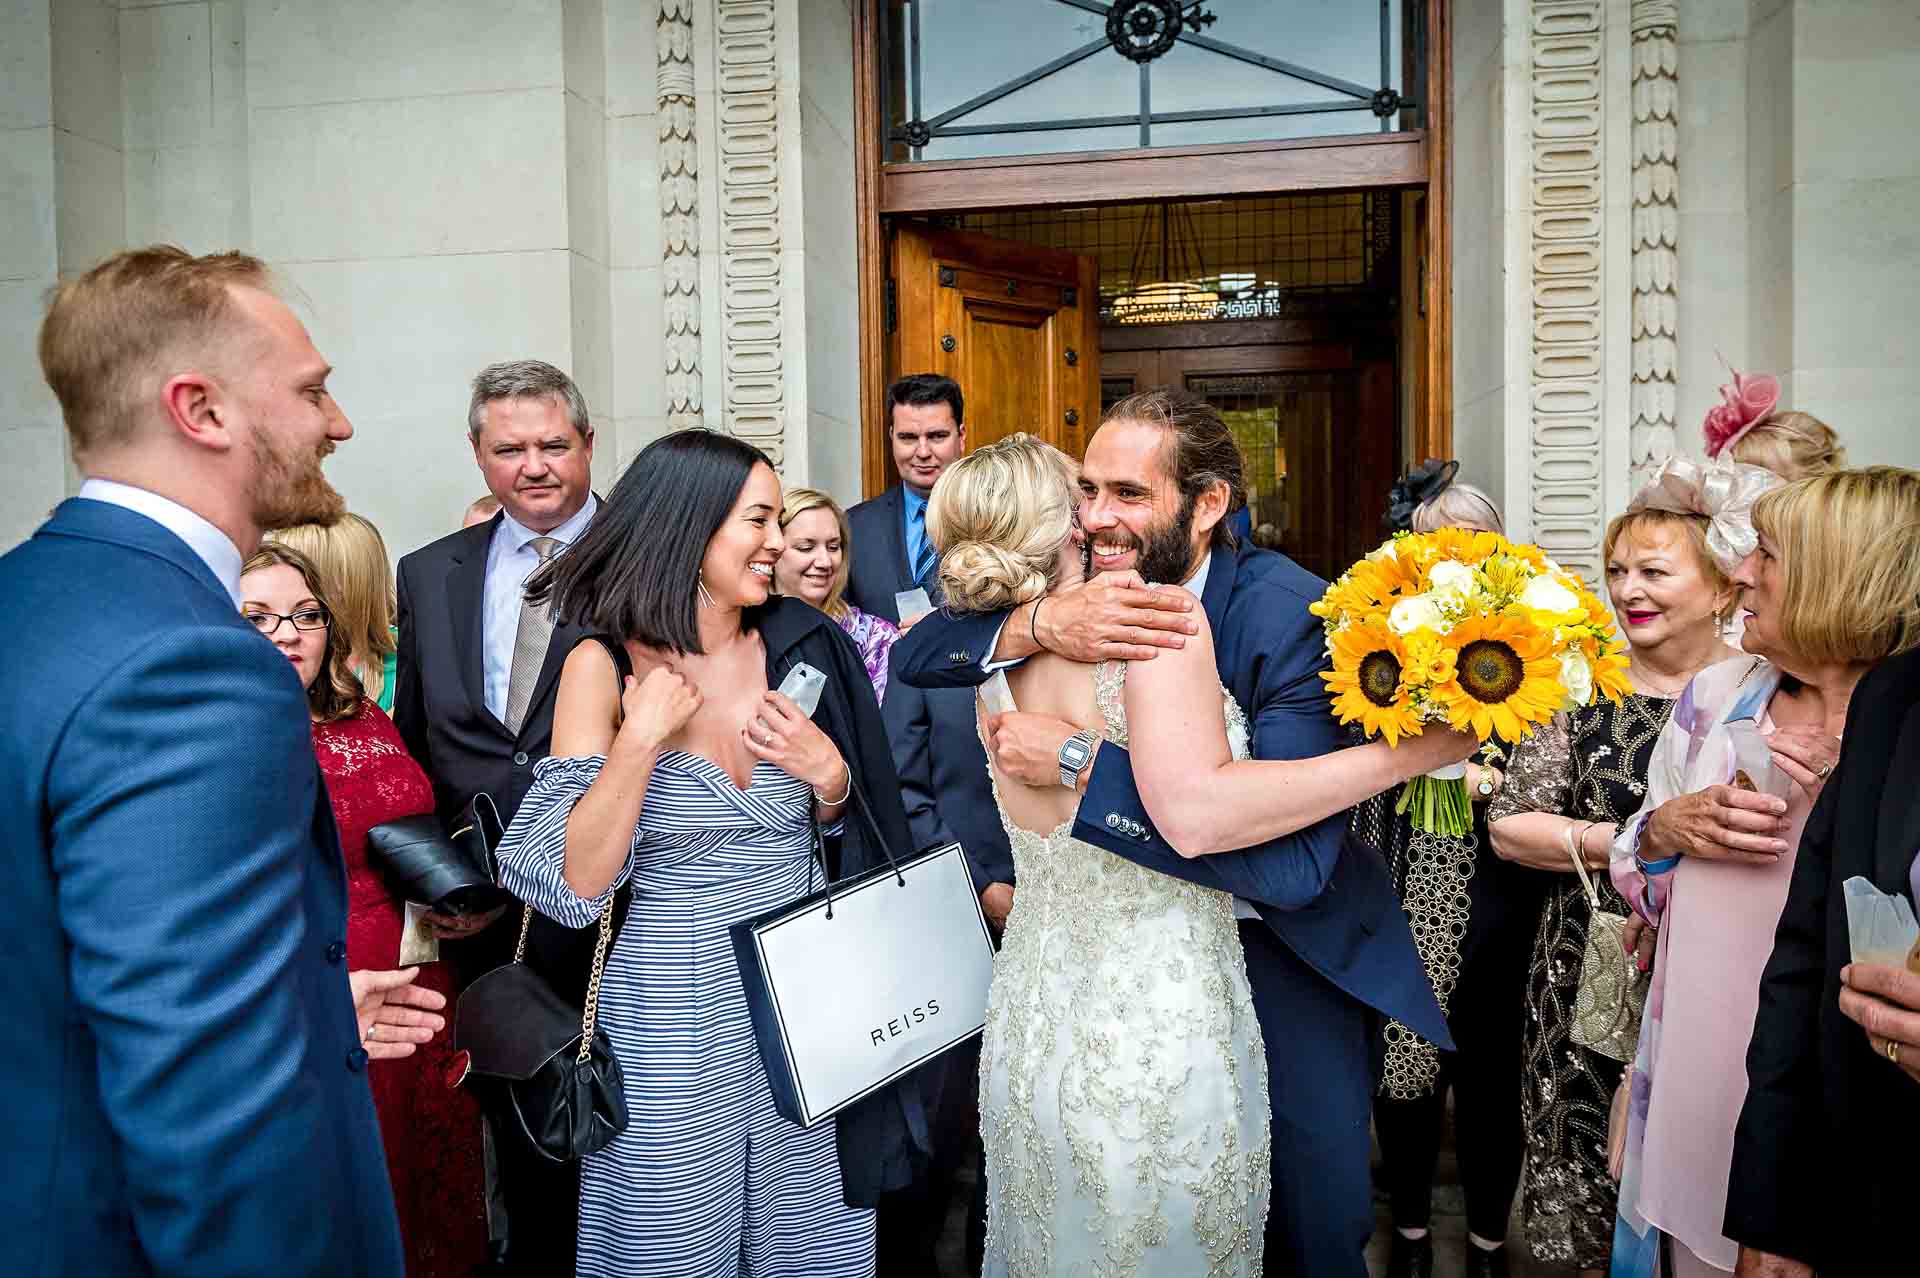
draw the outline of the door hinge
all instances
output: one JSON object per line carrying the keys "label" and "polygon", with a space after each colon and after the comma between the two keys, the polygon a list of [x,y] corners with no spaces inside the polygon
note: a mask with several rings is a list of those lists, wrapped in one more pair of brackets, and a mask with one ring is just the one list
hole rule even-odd
{"label": "door hinge", "polygon": [[890,333],[896,331],[898,327],[897,285],[894,279],[888,278],[883,285],[883,319],[884,331]]}

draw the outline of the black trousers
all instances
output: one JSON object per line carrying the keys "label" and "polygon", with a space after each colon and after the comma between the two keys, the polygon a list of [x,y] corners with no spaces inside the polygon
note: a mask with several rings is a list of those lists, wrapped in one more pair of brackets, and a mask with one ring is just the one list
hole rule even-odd
{"label": "black trousers", "polygon": [[[882,1277],[939,1274],[935,1249],[942,1234],[961,1170],[970,1165],[976,1170],[975,1186],[969,1201],[965,1242],[966,1274],[979,1275],[983,1264],[986,1211],[984,1153],[981,1143],[978,1099],[979,1039],[950,1050],[932,1069],[941,1069],[936,1095],[927,1096],[929,1133],[935,1148],[928,1168],[910,1187],[883,1195],[876,1212],[877,1271]],[[933,1080],[923,1076],[923,1095]]]}
{"label": "black trousers", "polygon": [[1446,1093],[1451,1088],[1454,1100],[1456,1149],[1470,1232],[1490,1241],[1504,1240],[1522,1167],[1524,1140],[1521,1112],[1523,1022],[1527,953],[1507,943],[1478,946],[1455,989],[1448,1020],[1458,1051],[1440,1053],[1441,1074],[1432,1094],[1411,1101],[1376,1097],[1373,1114],[1395,1226],[1421,1229],[1430,1223],[1433,1178],[1443,1137]]}

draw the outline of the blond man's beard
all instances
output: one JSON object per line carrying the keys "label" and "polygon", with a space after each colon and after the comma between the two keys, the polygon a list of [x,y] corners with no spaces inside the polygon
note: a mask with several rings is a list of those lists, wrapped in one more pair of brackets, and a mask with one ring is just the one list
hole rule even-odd
{"label": "blond man's beard", "polygon": [[254,496],[254,521],[262,530],[275,530],[309,523],[332,526],[345,512],[345,499],[327,480],[322,469],[322,459],[334,450],[330,439],[311,455],[279,450],[264,431],[255,431],[250,440],[257,465]]}

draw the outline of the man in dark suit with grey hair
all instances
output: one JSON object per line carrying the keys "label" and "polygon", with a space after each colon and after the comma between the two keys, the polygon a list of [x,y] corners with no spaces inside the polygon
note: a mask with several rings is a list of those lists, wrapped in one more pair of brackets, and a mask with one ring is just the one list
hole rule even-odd
{"label": "man in dark suit with grey hair", "polygon": [[[593,431],[584,398],[568,374],[548,363],[526,360],[490,365],[474,378],[468,413],[469,441],[486,486],[502,507],[491,519],[460,530],[405,556],[398,565],[398,648],[393,719],[414,758],[428,771],[441,820],[454,821],[477,794],[489,795],[507,825],[531,785],[534,765],[549,753],[560,668],[583,632],[522,601],[527,577],[583,534],[598,508],[591,486]],[[578,1196],[578,1164],[553,1164],[515,1133],[489,1130],[505,1210],[489,1212],[495,1245],[514,1272],[564,1272],[572,1270]],[[516,908],[503,926],[489,927],[494,915],[465,920],[434,917],[434,925],[468,978],[511,958],[520,910]],[[589,959],[592,932],[576,933],[534,912],[529,928],[527,961],[563,991]]]}

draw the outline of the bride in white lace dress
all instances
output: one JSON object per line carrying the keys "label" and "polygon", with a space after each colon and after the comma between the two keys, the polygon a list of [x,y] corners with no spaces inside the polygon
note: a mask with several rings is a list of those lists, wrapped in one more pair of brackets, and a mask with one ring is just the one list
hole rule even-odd
{"label": "bride in white lace dress", "polygon": [[[1036,789],[995,777],[995,793],[1012,845],[1018,883],[989,999],[980,1070],[988,1203],[986,1276],[1106,1278],[1228,1276],[1258,1278],[1270,1186],[1270,1119],[1266,1062],[1230,896],[1143,869],[1071,836],[1076,795],[1062,787]],[[1032,599],[1079,573],[1080,551],[1072,542],[1071,461],[1031,436],[1015,435],[976,451],[945,472],[927,511],[929,533],[942,552],[941,584],[950,606],[986,611]],[[1008,673],[1019,708],[1063,717],[1124,748],[1130,716],[1180,737],[1191,781],[1202,784],[1248,751],[1245,718],[1214,674],[1211,640],[1203,628],[1181,663],[1165,655],[1129,674],[1126,664],[1079,665],[1048,654]],[[1147,795],[1151,752],[1135,750],[1134,771]]]}

